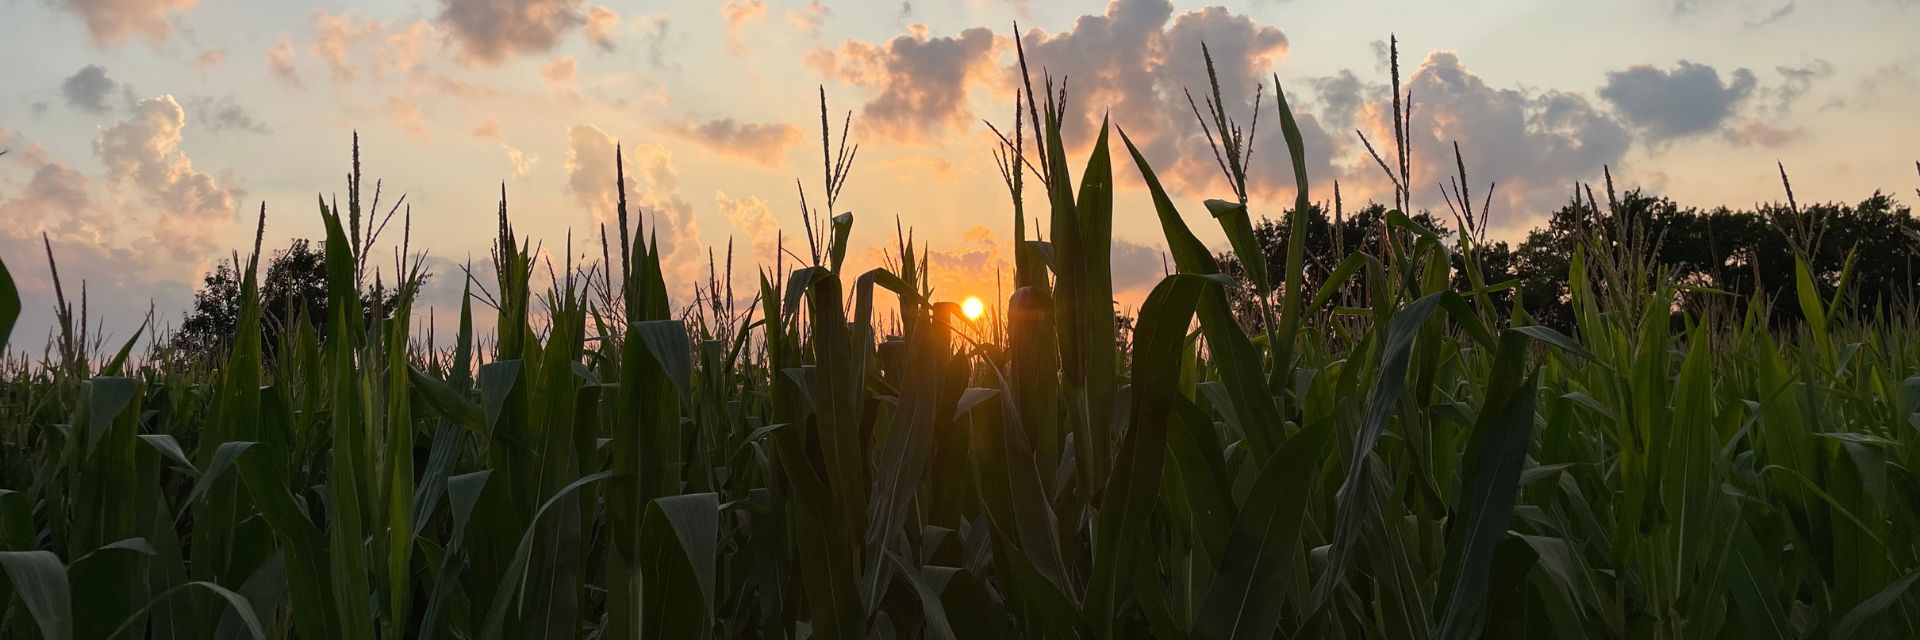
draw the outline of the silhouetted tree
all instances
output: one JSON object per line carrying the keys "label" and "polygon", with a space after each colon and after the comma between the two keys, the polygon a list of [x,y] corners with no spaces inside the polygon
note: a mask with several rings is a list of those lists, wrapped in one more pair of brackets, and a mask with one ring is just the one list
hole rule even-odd
{"label": "silhouetted tree", "polygon": [[[326,277],[324,243],[294,238],[286,249],[275,252],[269,261],[260,284],[262,312],[262,347],[269,354],[276,353],[283,333],[305,318],[322,338],[326,335],[331,313]],[[223,352],[237,332],[240,309],[240,277],[232,262],[223,262],[205,276],[194,302],[169,344],[173,357],[189,359]],[[393,289],[381,291],[381,308],[391,308],[398,294]],[[363,319],[373,310],[373,291],[363,292]]]}
{"label": "silhouetted tree", "polygon": [[[1910,209],[1879,192],[1857,204],[1827,203],[1795,208],[1785,204],[1762,205],[1750,210],[1684,208],[1669,199],[1635,190],[1621,195],[1615,203],[1594,205],[1575,200],[1556,210],[1517,247],[1494,241],[1479,247],[1477,253],[1487,286],[1513,281],[1513,289],[1492,294],[1503,310],[1517,294],[1534,322],[1566,330],[1573,324],[1567,280],[1571,258],[1593,224],[1607,216],[1628,216],[1645,228],[1655,264],[1672,280],[1687,286],[1678,303],[1693,308],[1720,303],[1742,312],[1752,300],[1764,300],[1771,323],[1794,323],[1802,318],[1795,296],[1795,234],[1815,229],[1814,237],[1799,242],[1807,247],[1813,276],[1826,287],[1840,287],[1850,252],[1855,257],[1845,292],[1854,310],[1862,312],[1913,302],[1919,294],[1920,223]],[[1307,292],[1316,291],[1348,252],[1364,251],[1380,257],[1379,232],[1386,207],[1371,203],[1340,222],[1337,242],[1333,223],[1319,206],[1309,208],[1304,266]],[[1292,211],[1277,219],[1263,219],[1253,226],[1270,274],[1283,273]],[[1253,312],[1251,292],[1244,288],[1235,295],[1236,308],[1250,327],[1257,328],[1261,319]],[[1437,217],[1423,211],[1410,219],[1451,239],[1453,231]],[[1239,278],[1244,272],[1231,252],[1219,256],[1223,271]],[[1457,255],[1453,283],[1460,290],[1471,289]],[[1364,300],[1364,282],[1355,282],[1352,289]]]}

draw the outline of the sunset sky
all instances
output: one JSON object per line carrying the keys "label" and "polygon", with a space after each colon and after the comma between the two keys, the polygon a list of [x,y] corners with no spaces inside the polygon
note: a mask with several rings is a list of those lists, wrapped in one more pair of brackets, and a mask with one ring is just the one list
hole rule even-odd
{"label": "sunset sky", "polygon": [[[439,274],[424,296],[445,324],[458,304],[461,262],[485,263],[500,184],[505,183],[516,228],[559,254],[570,230],[582,256],[613,203],[613,144],[626,147],[630,196],[657,225],[670,279],[684,301],[711,248],[735,241],[740,278],[771,257],[774,233],[801,234],[795,178],[817,198],[821,173],[817,86],[825,85],[835,122],[849,109],[860,152],[839,207],[856,215],[852,262],[872,266],[893,242],[896,216],[934,249],[935,284],[942,298],[992,297],[996,272],[1010,269],[1011,212],[982,119],[1010,125],[1015,36],[1025,43],[1033,65],[1068,77],[1068,138],[1077,168],[1104,112],[1139,143],[1204,241],[1226,246],[1199,201],[1228,194],[1181,91],[1205,86],[1200,43],[1212,47],[1228,104],[1244,118],[1256,84],[1268,84],[1253,162],[1253,211],[1277,216],[1294,192],[1272,104],[1272,77],[1277,73],[1305,131],[1313,200],[1330,200],[1336,178],[1349,204],[1389,194],[1354,130],[1387,141],[1385,39],[1396,33],[1413,98],[1415,204],[1444,211],[1436,183],[1452,172],[1451,144],[1459,141],[1477,192],[1495,180],[1494,236],[1515,240],[1565,199],[1573,181],[1598,180],[1605,165],[1621,180],[1697,205],[1746,205],[1782,197],[1774,161],[1785,161],[1800,200],[1860,200],[1879,188],[1912,203],[1920,139],[1920,0],[1459,0],[1454,2],[1269,0],[1212,5],[1187,2],[892,1],[342,0],[312,3],[236,0],[0,0],[0,247],[27,306],[12,347],[37,352],[50,327],[52,287],[39,238],[49,235],[69,296],[86,280],[92,312],[112,336],[127,336],[152,301],[163,323],[177,323],[202,273],[250,243],[256,210],[266,203],[268,247],[320,234],[314,194],[343,194],[352,131],[361,132],[365,174],[412,205],[414,246]],[[1135,302],[1161,273],[1163,242],[1132,162],[1118,161],[1114,261],[1121,302]]]}

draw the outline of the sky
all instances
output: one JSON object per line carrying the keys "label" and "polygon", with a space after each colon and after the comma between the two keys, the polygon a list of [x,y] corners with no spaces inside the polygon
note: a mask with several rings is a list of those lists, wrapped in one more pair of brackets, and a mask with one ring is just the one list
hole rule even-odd
{"label": "sky", "polygon": [[[1272,108],[1276,76],[1301,125],[1312,201],[1330,201],[1337,180],[1346,203],[1391,199],[1391,188],[1359,140],[1392,141],[1387,38],[1398,35],[1401,69],[1412,97],[1413,204],[1445,213],[1438,184],[1455,171],[1451,148],[1459,143],[1477,202],[1491,181],[1493,237],[1516,240],[1564,201],[1574,182],[1601,180],[1606,168],[1621,182],[1701,206],[1746,206],[1783,197],[1775,162],[1785,162],[1801,202],[1913,193],[1920,150],[1920,0],[1455,0],[1260,0],[1241,2],[958,0],[934,1],[338,0],[311,3],[235,0],[0,0],[0,254],[21,288],[26,310],[9,346],[36,353],[51,329],[53,288],[42,241],[50,243],[69,297],[85,282],[90,314],[106,334],[125,340],[151,308],[162,325],[177,324],[202,274],[249,247],[262,205],[269,249],[322,234],[314,197],[343,198],[353,132],[360,133],[363,173],[410,213],[412,247],[435,273],[421,297],[446,325],[460,301],[463,263],[486,264],[503,186],[517,232],[533,238],[556,264],[591,262],[600,225],[614,218],[613,146],[625,148],[629,196],[659,239],[671,287],[682,304],[731,241],[738,291],[774,256],[777,236],[804,245],[798,184],[821,207],[820,88],[836,127],[849,111],[859,152],[836,209],[856,216],[849,261],[856,270],[881,265],[900,225],[931,251],[936,298],[993,297],[1011,270],[1012,213],[986,122],[1011,125],[1017,37],[1035,69],[1066,78],[1066,142],[1078,167],[1105,116],[1136,141],[1202,240],[1226,248],[1201,201],[1231,195],[1183,92],[1206,87],[1202,42],[1213,54],[1229,113],[1248,123],[1255,92],[1265,96],[1253,143],[1251,211],[1275,217],[1293,201],[1292,167]],[[1115,281],[1120,304],[1131,307],[1162,274],[1164,244],[1145,191],[1116,136]],[[400,233],[387,233],[374,255],[391,255]]]}

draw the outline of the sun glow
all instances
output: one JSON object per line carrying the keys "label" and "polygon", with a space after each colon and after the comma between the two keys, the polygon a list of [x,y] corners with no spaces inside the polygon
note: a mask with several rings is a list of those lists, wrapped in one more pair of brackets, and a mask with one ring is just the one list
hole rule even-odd
{"label": "sun glow", "polygon": [[985,311],[984,303],[976,296],[968,296],[962,303],[962,313],[970,320],[977,320],[981,318]]}

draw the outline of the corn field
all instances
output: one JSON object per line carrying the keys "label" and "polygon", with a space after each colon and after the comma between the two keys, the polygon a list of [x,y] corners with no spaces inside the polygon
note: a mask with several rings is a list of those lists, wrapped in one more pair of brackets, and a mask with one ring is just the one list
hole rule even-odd
{"label": "corn field", "polygon": [[[257,249],[243,261],[240,330],[218,359],[171,366],[99,349],[62,295],[58,337],[40,364],[10,363],[0,386],[0,558],[5,637],[90,638],[1315,638],[1904,638],[1920,636],[1920,412],[1920,328],[1911,316],[1856,317],[1845,300],[1846,267],[1800,263],[1796,300],[1733,300],[1674,281],[1645,258],[1646,238],[1599,200],[1566,280],[1575,331],[1536,326],[1476,265],[1477,232],[1435,233],[1399,212],[1309,291],[1296,223],[1285,272],[1268,274],[1253,242],[1246,195],[1204,203],[1249,272],[1230,279],[1129,139],[1104,125],[1077,169],[1061,139],[1061,107],[1051,86],[1027,96],[1002,155],[1018,245],[1012,294],[978,322],[930,291],[924,249],[902,241],[887,269],[844,270],[853,216],[833,209],[854,153],[828,154],[824,213],[810,219],[800,267],[765,270],[748,302],[672,307],[657,246],[628,220],[627,203],[594,264],[545,265],[500,200],[492,283],[471,282],[451,342],[411,322],[422,269],[403,253],[385,278],[369,277],[377,208],[362,206],[357,160],[344,207],[322,199],[330,317],[323,336],[306,317],[262,345]],[[1116,171],[1138,172],[1173,262],[1141,306],[1128,339],[1117,338],[1110,256],[1114,208]],[[1227,176],[1244,175],[1246,136],[1209,100]],[[1303,209],[1309,202],[1299,131],[1276,90]],[[1766,304],[1797,304],[1808,321],[1787,329],[1762,321]],[[0,337],[19,313],[19,296],[1,269]],[[1045,211],[1024,210],[1026,180],[1045,192]],[[475,335],[475,313],[496,314],[492,336]],[[1228,302],[1236,287],[1251,291],[1252,308]]]}

